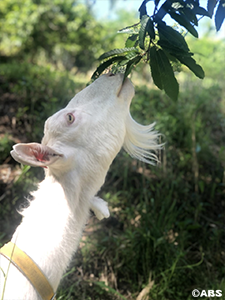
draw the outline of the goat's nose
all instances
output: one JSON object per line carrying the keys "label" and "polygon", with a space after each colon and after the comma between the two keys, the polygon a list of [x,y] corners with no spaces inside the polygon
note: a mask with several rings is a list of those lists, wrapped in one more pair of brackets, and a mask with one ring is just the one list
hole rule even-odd
{"label": "goat's nose", "polygon": [[110,72],[111,73],[108,73],[109,78],[110,77],[115,76],[115,74]]}

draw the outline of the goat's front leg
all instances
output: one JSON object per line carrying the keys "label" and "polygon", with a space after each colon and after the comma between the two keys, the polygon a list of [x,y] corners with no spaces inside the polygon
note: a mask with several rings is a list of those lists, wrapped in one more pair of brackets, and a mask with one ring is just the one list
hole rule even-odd
{"label": "goat's front leg", "polygon": [[108,218],[110,215],[108,207],[108,203],[102,199],[98,197],[93,197],[90,202],[90,208],[94,213],[99,220],[102,220],[104,218]]}

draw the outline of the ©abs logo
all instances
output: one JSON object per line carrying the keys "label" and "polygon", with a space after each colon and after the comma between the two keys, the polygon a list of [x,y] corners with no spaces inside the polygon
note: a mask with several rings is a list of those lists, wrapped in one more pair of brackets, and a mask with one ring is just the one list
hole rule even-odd
{"label": "\u00a9abs logo", "polygon": [[200,291],[196,289],[192,291],[192,296],[195,297],[204,297],[202,296],[211,297],[221,297],[222,295],[222,290],[202,290],[200,293]]}

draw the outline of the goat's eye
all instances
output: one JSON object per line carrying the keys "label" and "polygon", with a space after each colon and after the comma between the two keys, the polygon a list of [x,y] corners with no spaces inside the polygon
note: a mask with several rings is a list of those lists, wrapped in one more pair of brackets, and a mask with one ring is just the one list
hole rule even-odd
{"label": "goat's eye", "polygon": [[68,123],[72,124],[75,120],[75,118],[73,114],[72,113],[68,113],[67,115],[67,119]]}

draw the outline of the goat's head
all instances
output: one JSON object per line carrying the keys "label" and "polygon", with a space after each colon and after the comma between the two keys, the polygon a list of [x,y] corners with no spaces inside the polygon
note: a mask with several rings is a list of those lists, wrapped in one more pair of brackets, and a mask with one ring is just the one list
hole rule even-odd
{"label": "goat's head", "polygon": [[24,144],[17,144],[11,152],[12,156],[19,162],[33,166],[47,167],[54,169],[68,170],[69,168],[87,163],[93,165],[93,168],[98,168],[100,163],[104,168],[108,168],[112,161],[123,145],[130,155],[146,162],[150,162],[157,157],[148,150],[154,150],[159,148],[157,141],[157,133],[152,132],[152,125],[148,126],[143,126],[135,122],[131,117],[129,111],[130,104],[134,94],[134,89],[132,84],[129,79],[123,80],[123,75],[119,74],[115,75],[110,73],[102,76],[75,96],[64,109],[59,111],[45,121],[44,137],[41,144],[36,143]]}

